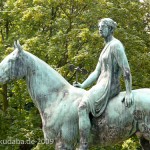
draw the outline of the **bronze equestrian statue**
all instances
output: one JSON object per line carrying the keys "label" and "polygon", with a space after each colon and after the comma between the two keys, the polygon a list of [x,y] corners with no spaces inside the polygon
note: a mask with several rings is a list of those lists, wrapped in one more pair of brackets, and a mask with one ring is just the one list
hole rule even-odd
{"label": "bronze equestrian statue", "polygon": [[[113,32],[116,27],[116,23],[112,20],[107,18],[101,20],[99,24],[100,33],[107,43],[101,54],[95,71],[88,78],[83,84],[78,83],[74,86],[79,86],[80,88],[75,87],[70,84],[57,72],[46,63],[30,53],[26,51],[24,51],[18,41],[14,43],[14,51],[5,58],[0,64],[0,83],[4,84],[13,80],[17,80],[22,78],[26,80],[26,82],[30,96],[38,109],[41,116],[43,126],[44,138],[55,141],[55,150],[70,150],[75,149],[75,145],[80,137],[80,144],[79,149],[88,149],[88,143],[92,142],[93,144],[97,144],[101,146],[109,146],[125,140],[135,134],[140,138],[141,144],[144,150],[150,149],[150,105],[150,89],[143,89],[131,90],[131,77],[130,70],[124,50],[124,49],[120,41],[116,39],[112,36]],[[119,81],[121,72],[122,71],[125,78],[126,88],[126,92],[120,92],[120,85]],[[89,90],[87,91],[81,88],[86,88],[91,83],[97,79],[98,79],[97,84]],[[90,134],[90,141],[88,141],[88,137]],[[109,35],[108,39],[105,37]]]}

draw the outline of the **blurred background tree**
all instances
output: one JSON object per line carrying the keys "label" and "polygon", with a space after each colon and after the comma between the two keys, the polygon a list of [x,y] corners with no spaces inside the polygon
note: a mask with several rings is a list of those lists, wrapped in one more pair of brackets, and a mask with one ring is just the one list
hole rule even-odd
{"label": "blurred background tree", "polygon": [[[104,46],[103,39],[99,36],[97,24],[99,19],[106,17],[112,18],[114,20],[118,23],[118,27],[115,33],[115,37],[119,39],[124,44],[132,72],[133,84],[133,89],[148,87],[150,87],[150,25],[150,3],[146,0],[142,3],[137,0],[59,0],[61,1],[53,0],[0,0],[0,61],[13,50],[13,41],[19,39],[25,50],[30,52],[42,59],[55,69],[71,83],[76,80],[72,72],[68,71],[69,64],[73,64],[82,68],[88,69],[88,75],[80,75],[79,80],[82,83],[95,68],[101,51]],[[30,138],[35,141],[34,144],[0,145],[0,150],[41,150],[54,149],[53,145],[46,145],[38,143],[39,139],[43,139],[41,120],[38,111],[35,107],[30,98],[24,81],[22,80],[1,86],[0,91],[0,139],[15,139],[26,140]],[[133,150],[140,149],[137,137],[132,137],[132,138],[119,145],[113,147],[101,148],[92,146],[92,149],[111,150]],[[124,90],[124,83],[122,78],[122,90]]]}

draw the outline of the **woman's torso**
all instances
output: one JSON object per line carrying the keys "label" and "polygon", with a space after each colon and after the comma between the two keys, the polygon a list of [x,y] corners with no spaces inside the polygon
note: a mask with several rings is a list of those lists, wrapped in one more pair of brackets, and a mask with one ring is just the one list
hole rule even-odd
{"label": "woman's torso", "polygon": [[[99,61],[101,65],[101,73],[98,80],[97,84],[99,84],[105,88],[110,88],[110,97],[112,97],[120,92],[120,79],[121,69],[118,64],[118,63],[112,51],[113,51],[114,48],[116,48],[116,46],[120,46],[118,45],[122,43],[118,40],[117,39],[113,39],[112,41],[107,44],[106,45],[102,51],[100,56]],[[115,46],[113,46],[114,44],[115,42]]]}

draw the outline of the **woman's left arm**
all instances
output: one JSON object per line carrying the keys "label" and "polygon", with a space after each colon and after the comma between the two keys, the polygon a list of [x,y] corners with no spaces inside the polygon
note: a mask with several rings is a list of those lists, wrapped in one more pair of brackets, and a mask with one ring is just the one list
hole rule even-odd
{"label": "woman's left arm", "polygon": [[123,45],[120,42],[119,44],[117,43],[113,45],[112,50],[117,61],[119,66],[120,66],[123,72],[124,77],[125,81],[126,91],[125,104],[128,108],[129,107],[131,106],[133,102],[132,93],[132,78],[130,69],[129,65],[125,52]]}

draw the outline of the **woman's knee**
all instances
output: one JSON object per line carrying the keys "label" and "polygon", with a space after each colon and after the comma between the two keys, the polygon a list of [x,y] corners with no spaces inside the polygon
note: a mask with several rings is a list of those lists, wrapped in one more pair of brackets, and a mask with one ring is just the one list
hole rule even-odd
{"label": "woman's knee", "polygon": [[82,100],[79,104],[78,109],[78,111],[81,111],[87,109],[87,102],[83,101]]}

